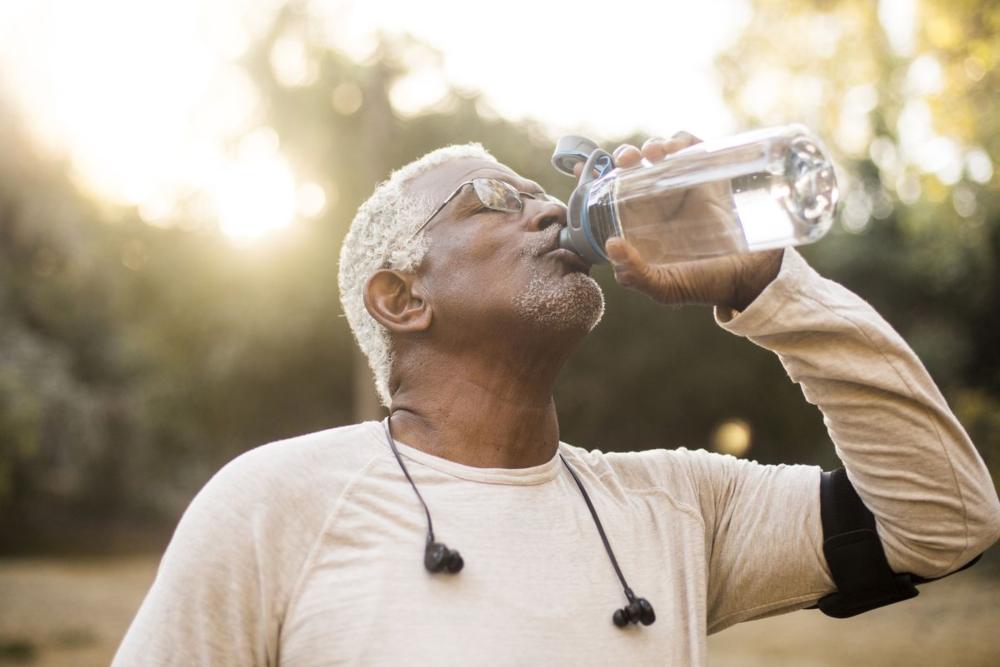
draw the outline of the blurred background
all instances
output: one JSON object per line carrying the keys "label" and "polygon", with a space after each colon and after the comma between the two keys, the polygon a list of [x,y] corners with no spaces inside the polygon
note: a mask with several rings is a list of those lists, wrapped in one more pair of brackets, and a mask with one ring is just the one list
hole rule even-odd
{"label": "blurred background", "polygon": [[[215,471],[238,453],[275,439],[381,416],[367,371],[340,311],[336,282],[338,247],[357,206],[391,170],[442,144],[479,140],[506,164],[564,198],[572,184],[548,165],[555,138],[567,131],[592,135],[608,147],[684,129],[705,138],[786,122],[804,122],[825,139],[839,166],[843,203],[837,225],[821,243],[802,250],[814,267],[867,298],[919,353],[995,474],[1000,474],[1000,207],[995,166],[1000,156],[1000,5],[989,0],[724,0],[592,3],[513,0],[490,6],[455,2],[180,0],[172,2],[4,0],[0,13],[0,664],[106,665],[154,575],[157,561],[184,506]],[[666,310],[617,286],[606,270],[597,270],[609,303],[604,321],[565,370],[556,396],[565,441],[591,448],[704,447],[761,461],[837,465],[821,419],[771,355],[716,328],[707,309]],[[994,548],[975,569],[926,588],[919,599],[847,621],[827,619],[814,610],[742,625],[709,640],[713,665],[996,665],[1000,660],[1000,566]]]}

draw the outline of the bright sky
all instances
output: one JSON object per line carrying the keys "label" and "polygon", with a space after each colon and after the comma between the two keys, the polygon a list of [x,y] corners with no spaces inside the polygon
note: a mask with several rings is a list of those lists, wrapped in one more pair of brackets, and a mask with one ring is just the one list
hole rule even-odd
{"label": "bright sky", "polygon": [[[300,182],[280,153],[280,138],[268,128],[254,128],[257,92],[234,64],[255,33],[268,24],[278,0],[6,0],[0,4],[0,75],[45,151],[68,157],[80,184],[103,198],[139,206],[141,216],[153,222],[169,218],[173,201],[200,192],[223,230],[234,237],[252,237],[323,210],[326,195],[315,184]],[[404,112],[434,101],[443,89],[442,80],[482,91],[496,111],[509,118],[535,117],[556,132],[570,130],[614,136],[636,129],[667,135],[683,128],[707,138],[733,130],[711,65],[715,54],[737,35],[749,12],[745,0],[579,2],[511,0],[489,6],[439,0],[417,2],[317,0],[310,4],[331,44],[361,58],[372,49],[374,31],[407,32],[442,51],[441,68],[423,68],[393,91],[393,102]],[[293,78],[297,76],[295,43],[271,58]],[[225,151],[224,140],[248,133],[235,151]]]}

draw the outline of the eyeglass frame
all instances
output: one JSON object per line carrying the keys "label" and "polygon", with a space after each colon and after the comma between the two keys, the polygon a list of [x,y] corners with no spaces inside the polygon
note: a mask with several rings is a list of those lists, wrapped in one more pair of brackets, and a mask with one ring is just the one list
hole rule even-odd
{"label": "eyeglass frame", "polygon": [[459,184],[451,194],[421,223],[411,235],[411,238],[424,230],[435,217],[462,191],[464,187],[477,181],[493,181],[501,184],[517,194],[521,206],[518,210],[496,209],[491,208],[485,203],[476,191],[476,195],[482,205],[491,210],[502,212],[520,212],[524,210],[524,204],[522,196],[539,201],[546,201],[566,206],[561,200],[543,191],[540,195],[525,192],[517,190],[515,186],[508,182],[498,178],[488,177],[478,177]]}

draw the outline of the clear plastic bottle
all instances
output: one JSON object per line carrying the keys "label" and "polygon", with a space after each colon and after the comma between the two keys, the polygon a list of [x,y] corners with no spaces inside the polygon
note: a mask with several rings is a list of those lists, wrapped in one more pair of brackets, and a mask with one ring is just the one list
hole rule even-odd
{"label": "clear plastic bottle", "polygon": [[558,169],[572,174],[574,164],[586,160],[579,184],[569,200],[569,226],[561,232],[560,245],[595,263],[607,262],[603,244],[612,236],[622,236],[632,243],[649,264],[666,264],[815,242],[827,232],[833,222],[838,195],[834,170],[819,140],[804,126],[791,125],[743,133],[731,137],[699,143],[666,157],[663,161],[624,169],[614,168],[612,157],[585,138],[567,137],[561,138],[552,162]]}

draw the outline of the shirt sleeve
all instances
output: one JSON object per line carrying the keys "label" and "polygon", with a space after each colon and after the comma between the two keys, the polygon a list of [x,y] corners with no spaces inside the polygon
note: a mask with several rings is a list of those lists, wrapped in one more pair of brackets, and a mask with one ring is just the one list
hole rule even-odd
{"label": "shirt sleeve", "polygon": [[260,666],[277,664],[278,627],[290,590],[317,536],[324,509],[316,504],[315,494],[297,492],[295,477],[266,474],[272,456],[262,448],[241,456],[226,466],[198,493],[184,514],[163,557],[154,582],[115,656],[113,667],[175,665],[182,666]]}
{"label": "shirt sleeve", "polygon": [[[874,517],[892,569],[933,578],[953,571],[993,544],[1000,535],[1000,503],[985,465],[918,358],[897,333],[865,301],[842,286],[817,274],[794,249],[787,249],[779,275],[742,314],[717,308],[716,320],[724,328],[776,353],[792,381],[799,384],[807,401],[817,406],[850,480]],[[712,491],[716,538],[711,573],[727,591],[742,591],[733,604],[719,603],[717,622],[729,623],[759,616],[760,604],[770,602],[762,586],[742,581],[747,578],[773,582],[782,574],[782,559],[792,558],[799,568],[791,569],[803,597],[832,588],[822,551],[817,468],[792,480],[786,469],[741,462],[716,467],[706,475],[718,488]],[[789,538],[788,529],[771,525],[782,520],[812,537],[785,542],[803,550],[805,556],[779,555],[782,538]],[[781,611],[771,603],[763,612]]]}
{"label": "shirt sleeve", "polygon": [[822,551],[822,532],[819,508],[819,482],[821,471],[818,467],[801,465],[765,465],[699,450],[678,449],[670,453],[674,466],[679,466],[689,481],[695,504],[704,520],[707,588],[706,602],[707,630],[711,634],[739,622],[786,612],[807,606],[834,588]]}

